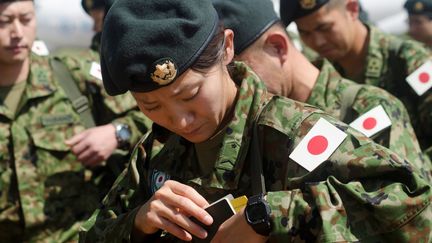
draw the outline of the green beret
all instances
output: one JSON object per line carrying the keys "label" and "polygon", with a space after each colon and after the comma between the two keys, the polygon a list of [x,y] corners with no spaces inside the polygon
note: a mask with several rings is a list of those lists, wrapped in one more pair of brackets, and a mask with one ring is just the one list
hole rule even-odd
{"label": "green beret", "polygon": [[117,95],[129,91],[148,92],[170,84],[193,64],[212,40],[218,28],[219,21],[217,13],[209,0],[128,0],[126,1],[116,1],[106,15],[101,40],[101,66],[104,85],[109,95]]}
{"label": "green beret", "polygon": [[407,0],[409,1],[405,2],[404,7],[408,12],[409,14],[413,14],[426,15],[430,17],[432,17],[432,1],[430,0]]}
{"label": "green beret", "polygon": [[105,0],[82,0],[81,3],[82,6],[86,13],[89,14],[89,11],[94,9],[105,8]]}
{"label": "green beret", "polygon": [[287,26],[293,21],[297,19],[308,15],[319,9],[324,5],[330,1],[328,0],[280,0],[280,13],[281,19],[285,26]]}
{"label": "green beret", "polygon": [[235,53],[239,54],[256,40],[269,28],[280,19],[275,12],[271,0],[213,0],[213,4],[217,11],[225,27],[234,31],[234,39]]}

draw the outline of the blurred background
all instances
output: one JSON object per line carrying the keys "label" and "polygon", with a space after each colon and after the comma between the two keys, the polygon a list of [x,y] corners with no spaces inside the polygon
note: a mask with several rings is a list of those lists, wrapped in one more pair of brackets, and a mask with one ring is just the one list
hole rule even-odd
{"label": "blurred background", "polygon": [[[56,49],[66,47],[71,48],[88,47],[93,35],[91,18],[85,13],[81,6],[81,0],[36,0],[36,4],[38,23],[38,38],[45,41],[48,47],[51,51],[55,51]],[[360,0],[361,4],[367,12],[371,21],[380,28],[390,33],[401,34],[407,31],[407,14],[402,7],[405,0]],[[279,5],[279,0],[272,0],[278,13]],[[297,30],[290,26],[290,30]]]}

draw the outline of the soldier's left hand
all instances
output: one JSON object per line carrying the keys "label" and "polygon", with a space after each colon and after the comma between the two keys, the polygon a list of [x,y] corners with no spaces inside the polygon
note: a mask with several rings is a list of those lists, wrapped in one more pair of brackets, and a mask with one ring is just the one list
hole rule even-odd
{"label": "soldier's left hand", "polygon": [[214,243],[231,242],[235,243],[239,242],[258,243],[265,243],[268,239],[268,237],[263,236],[256,233],[252,228],[246,221],[244,213],[244,209],[234,215],[220,226],[218,231],[214,237],[211,242]]}
{"label": "soldier's left hand", "polygon": [[66,144],[71,147],[71,151],[77,156],[78,160],[86,166],[94,166],[98,165],[105,160],[112,154],[117,147],[118,143],[115,134],[115,127],[111,124],[109,124],[88,129],[74,136],[66,141]]}

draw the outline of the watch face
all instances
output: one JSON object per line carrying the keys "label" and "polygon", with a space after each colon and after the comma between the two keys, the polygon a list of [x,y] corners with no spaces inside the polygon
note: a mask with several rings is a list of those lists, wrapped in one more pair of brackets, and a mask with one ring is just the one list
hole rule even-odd
{"label": "watch face", "polygon": [[118,134],[120,138],[124,141],[130,140],[129,139],[131,135],[130,132],[128,128],[123,126],[119,131]]}
{"label": "watch face", "polygon": [[254,224],[254,223],[258,223],[263,221],[267,216],[267,212],[264,204],[260,203],[252,205],[250,205],[247,212],[249,220]]}

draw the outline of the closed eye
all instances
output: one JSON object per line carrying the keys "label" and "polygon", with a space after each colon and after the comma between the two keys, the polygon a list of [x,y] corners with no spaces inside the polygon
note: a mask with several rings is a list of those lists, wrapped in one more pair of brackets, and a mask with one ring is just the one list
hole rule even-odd
{"label": "closed eye", "polygon": [[191,96],[187,98],[183,98],[182,100],[186,102],[193,100],[199,93],[200,92],[200,88],[198,88],[196,92]]}
{"label": "closed eye", "polygon": [[145,107],[143,108],[149,112],[153,112],[159,109],[161,107],[158,105],[150,108],[148,108]]}

